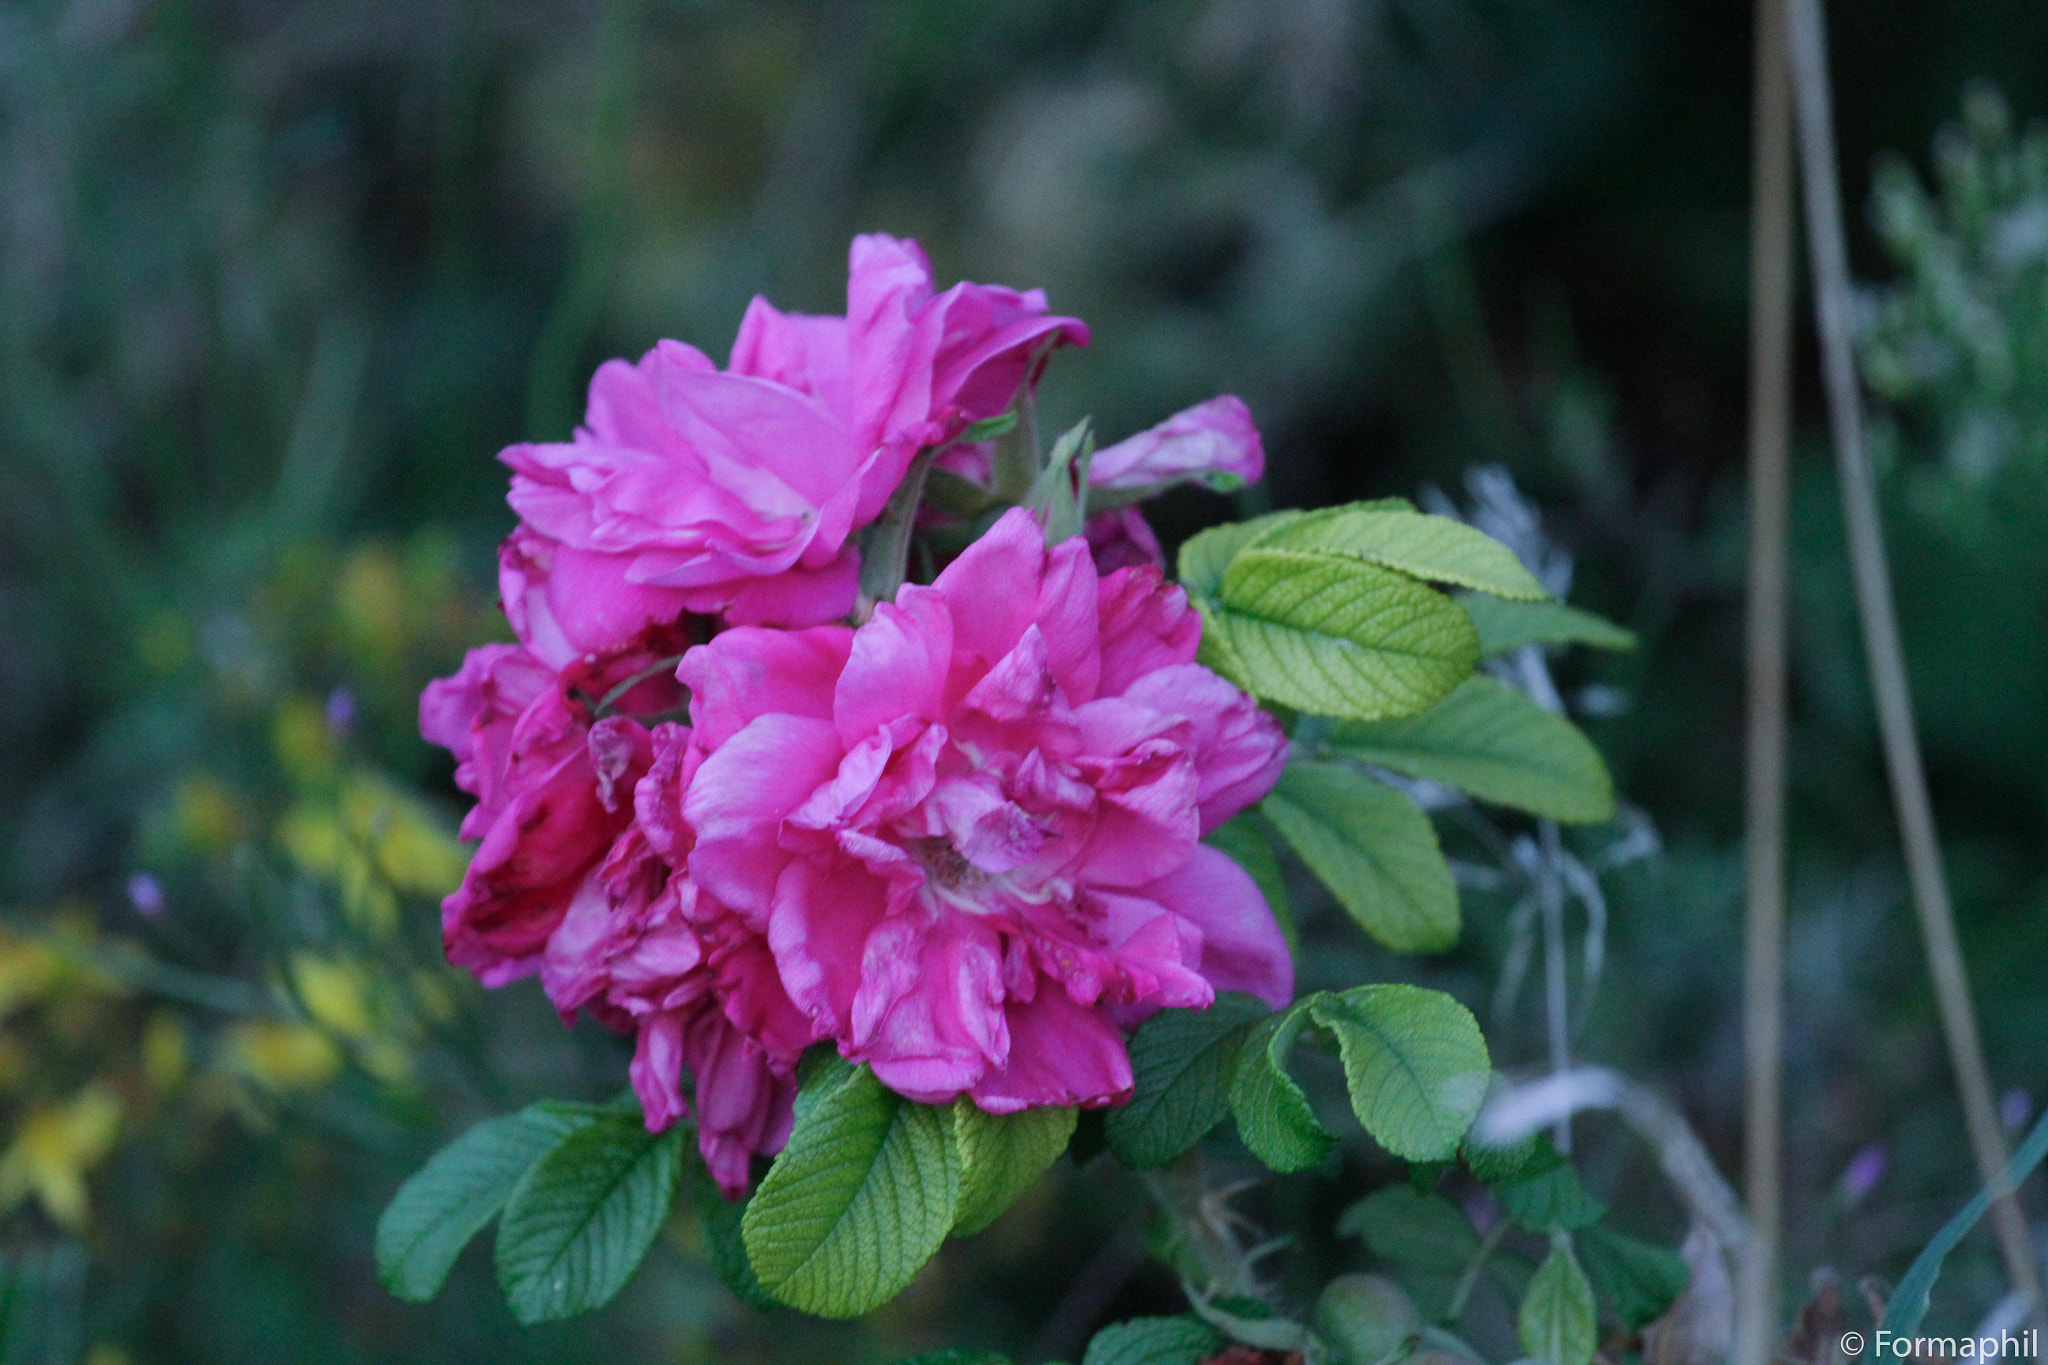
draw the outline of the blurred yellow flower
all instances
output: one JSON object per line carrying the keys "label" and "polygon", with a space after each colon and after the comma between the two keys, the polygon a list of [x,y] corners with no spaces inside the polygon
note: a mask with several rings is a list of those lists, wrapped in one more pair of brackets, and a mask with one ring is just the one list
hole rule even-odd
{"label": "blurred yellow flower", "polygon": [[62,975],[64,964],[60,955],[40,941],[0,931],[0,1019],[4,1019],[23,1007],[37,1002],[46,996]]}
{"label": "blurred yellow flower", "polygon": [[151,1016],[144,1028],[140,1045],[142,1068],[152,1087],[160,1093],[172,1090],[182,1081],[189,1069],[189,1046],[184,1022],[170,1010],[159,1010]]}
{"label": "blurred yellow flower", "polygon": [[82,1232],[89,1211],[85,1174],[108,1154],[118,1135],[122,1107],[117,1096],[105,1086],[94,1081],[63,1105],[33,1111],[22,1123],[11,1145],[0,1158],[0,1209],[11,1209],[33,1195],[54,1222],[73,1232]]}
{"label": "blurred yellow flower", "polygon": [[315,1089],[331,1081],[341,1070],[344,1058],[338,1046],[326,1033],[314,1025],[272,1020],[248,1020],[229,1026],[221,1036],[223,1059],[228,1066],[270,1089],[279,1091]]}
{"label": "blurred yellow flower", "polygon": [[369,979],[360,964],[326,959],[302,951],[292,959],[292,980],[299,997],[312,1019],[332,1032],[352,1041],[360,1041],[369,1037],[374,1028],[367,996]]}
{"label": "blurred yellow flower", "polygon": [[404,573],[388,545],[374,544],[359,547],[349,554],[336,585],[335,603],[345,645],[358,660],[374,665],[388,666],[399,658],[405,645],[407,590]]}
{"label": "blurred yellow flower", "polygon": [[294,782],[307,785],[331,774],[334,766],[334,745],[323,707],[304,695],[292,695],[280,706],[273,720],[272,743],[281,765]]}
{"label": "blurred yellow flower", "polygon": [[233,843],[243,825],[238,804],[229,788],[217,778],[203,772],[195,772],[183,777],[174,792],[172,802],[173,823],[178,835],[189,846],[209,852],[223,851]]}

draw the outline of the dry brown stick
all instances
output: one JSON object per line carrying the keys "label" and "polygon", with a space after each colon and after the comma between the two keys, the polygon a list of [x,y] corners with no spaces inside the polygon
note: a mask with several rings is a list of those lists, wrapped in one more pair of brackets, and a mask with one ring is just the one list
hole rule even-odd
{"label": "dry brown stick", "polygon": [[2018,1200],[2009,1180],[2007,1144],[1995,1107],[1947,889],[1915,729],[1872,476],[1865,449],[1862,406],[1854,362],[1852,306],[1833,142],[1825,37],[1819,0],[1788,0],[1788,39],[1807,227],[1822,347],[1823,369],[1857,601],[1880,730],[1915,908],[1919,918],[1940,1016],[1980,1177],[1992,1196],[1993,1224],[2012,1284],[2037,1315],[2043,1302],[2039,1270]]}
{"label": "dry brown stick", "polygon": [[1749,553],[1747,618],[1746,869],[1744,1036],[1746,1088],[1745,1174],[1750,1240],[1740,1271],[1735,1365],[1769,1365],[1775,1344],[1782,1209],[1783,1014],[1785,910],[1786,584],[1793,274],[1792,119],[1783,0],[1757,0],[1753,105],[1753,181],[1750,259]]}

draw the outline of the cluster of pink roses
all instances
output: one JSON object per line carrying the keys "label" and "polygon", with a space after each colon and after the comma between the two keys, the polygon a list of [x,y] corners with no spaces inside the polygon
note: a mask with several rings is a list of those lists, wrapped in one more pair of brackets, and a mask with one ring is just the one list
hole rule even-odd
{"label": "cluster of pink roses", "polygon": [[[566,1020],[582,1009],[638,1039],[630,1076],[652,1129],[695,1111],[704,1158],[728,1195],[745,1191],[751,1158],[786,1141],[800,1052],[826,1039],[904,1096],[937,1103],[965,1093],[987,1111],[1119,1102],[1133,1085],[1123,1031],[1152,1008],[1208,1005],[1218,990],[1246,990],[1279,1006],[1292,996],[1292,966],[1269,910],[1247,874],[1199,838],[1267,793],[1285,760],[1283,735],[1249,697],[1195,662],[1200,618],[1162,573],[1156,540],[1128,505],[1051,549],[1033,512],[1011,509],[927,585],[908,585],[855,628],[860,529],[876,520],[920,450],[945,445],[1027,397],[1053,347],[1087,342],[1081,322],[1049,315],[1042,293],[963,283],[939,294],[916,244],[873,235],[854,242],[846,317],[787,315],[756,299],[722,372],[695,349],[665,340],[635,365],[610,361],[593,378],[586,421],[570,442],[507,449],[518,525],[501,549],[501,595],[519,644],[482,646],[421,698],[422,733],[455,753],[457,785],[477,798],[462,834],[481,840],[462,885],[442,907],[448,957],[492,986],[535,973]],[[1243,404],[1219,397],[1095,456],[1090,482],[1130,495],[1190,475],[1260,476],[1264,456]],[[946,458],[971,474],[977,451],[955,445]]]}

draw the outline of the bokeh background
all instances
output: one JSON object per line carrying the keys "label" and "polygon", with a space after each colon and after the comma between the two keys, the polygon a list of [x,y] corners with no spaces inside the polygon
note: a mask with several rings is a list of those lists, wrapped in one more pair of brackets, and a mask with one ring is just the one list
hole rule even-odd
{"label": "bokeh background", "polygon": [[[916,235],[948,278],[1037,286],[1095,328],[1092,348],[1058,356],[1041,393],[1055,423],[1087,413],[1113,438],[1219,390],[1243,395],[1266,433],[1271,477],[1235,511],[1464,487],[1469,467],[1504,465],[1578,564],[1572,597],[1639,632],[1634,654],[1559,662],[1568,693],[1659,849],[1610,876],[1607,961],[1576,1046],[1675,1097],[1732,1175],[1739,1154],[1740,664],[1750,17],[1726,0],[1026,0],[758,3],[676,0],[18,0],[0,9],[0,1221],[9,1361],[875,1361],[949,1342],[1070,1355],[1103,1316],[1172,1307],[1172,1279],[1143,1260],[1141,1194],[1106,1165],[1060,1170],[989,1234],[951,1247],[896,1306],[851,1327],[759,1316],[725,1296],[681,1220],[620,1301],[593,1318],[530,1333],[512,1326],[479,1246],[435,1306],[400,1306],[376,1285],[370,1232],[395,1184],[453,1131],[541,1094],[601,1098],[623,1084],[624,1047],[587,1023],[565,1031],[532,983],[487,995],[439,961],[434,903],[462,868],[449,763],[415,733],[418,688],[505,627],[493,604],[493,544],[509,527],[498,447],[569,432],[593,365],[675,336],[723,357],[748,297],[834,312],[854,231]],[[1863,0],[1832,15],[1840,134],[1895,570],[1932,779],[1993,1069],[2017,1125],[2048,1086],[2048,149],[2012,129],[2048,106],[2048,11],[2020,0]],[[1789,1310],[1812,1266],[1894,1276],[1972,1183],[1892,835],[1803,327],[1794,565]],[[1460,951],[1424,964],[1377,955],[1297,881],[1317,975],[1427,978],[1475,1006],[1505,1067],[1541,1059],[1536,1006],[1495,1009],[1514,938],[1505,909],[1475,891]],[[1326,1233],[1327,1212],[1391,1172],[1356,1135],[1344,1175],[1277,1182],[1250,1199],[1273,1224],[1311,1228],[1287,1273],[1310,1283],[1361,1254]],[[1633,1231],[1674,1242],[1681,1214],[1640,1149],[1593,1124],[1581,1161]],[[1982,1233],[1954,1261],[1940,1310],[1966,1327],[1999,1287]],[[1169,544],[1234,508],[1190,491],[1157,508]]]}

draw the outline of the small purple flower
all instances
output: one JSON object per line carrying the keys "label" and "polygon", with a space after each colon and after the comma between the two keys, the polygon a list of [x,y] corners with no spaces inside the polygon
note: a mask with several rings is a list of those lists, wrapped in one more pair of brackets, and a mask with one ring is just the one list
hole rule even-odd
{"label": "small purple flower", "polygon": [[356,719],[356,700],[352,691],[345,686],[336,686],[329,694],[325,702],[324,713],[326,724],[330,732],[337,737],[344,737],[351,733]]}
{"label": "small purple flower", "polygon": [[129,878],[126,888],[127,894],[133,908],[146,918],[155,919],[165,908],[165,895],[162,885],[155,876],[145,871],[138,871]]}
{"label": "small purple flower", "polygon": [[2025,1126],[2032,1114],[2031,1096],[2024,1087],[2013,1087],[2000,1098],[1999,1113],[2002,1125],[2008,1133],[2016,1133]]}
{"label": "small purple flower", "polygon": [[1839,1183],[1839,1191],[1845,1204],[1853,1208],[1865,1198],[1881,1179],[1887,1167],[1888,1157],[1886,1148],[1881,1143],[1870,1143],[1861,1148],[1853,1155],[1845,1168]]}

